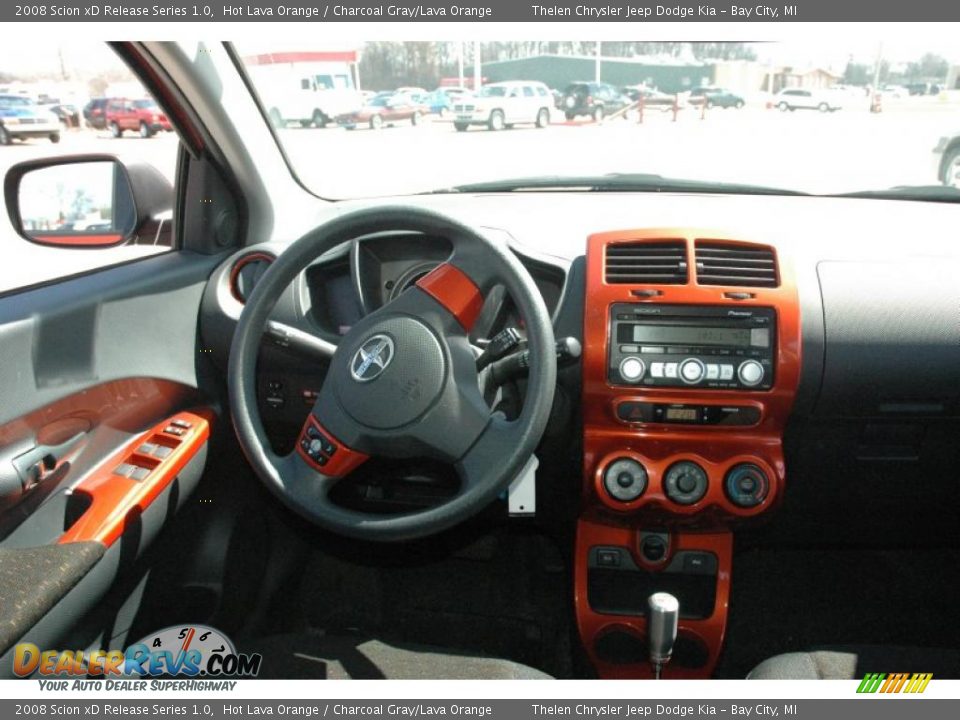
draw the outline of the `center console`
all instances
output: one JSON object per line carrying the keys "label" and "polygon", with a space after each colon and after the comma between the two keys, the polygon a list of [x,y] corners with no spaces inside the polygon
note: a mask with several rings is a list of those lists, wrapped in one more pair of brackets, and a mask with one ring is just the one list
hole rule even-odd
{"label": "center console", "polygon": [[800,376],[800,310],[791,269],[771,245],[712,232],[668,228],[595,234],[588,239],[583,368],[584,462],[581,518],[578,525],[576,563],[576,604],[579,628],[586,650],[601,677],[651,677],[647,632],[648,597],[665,592],[678,601],[679,615],[673,658],[662,668],[662,677],[709,677],[716,663],[724,636],[731,579],[732,528],[777,506],[786,478],[781,440]]}

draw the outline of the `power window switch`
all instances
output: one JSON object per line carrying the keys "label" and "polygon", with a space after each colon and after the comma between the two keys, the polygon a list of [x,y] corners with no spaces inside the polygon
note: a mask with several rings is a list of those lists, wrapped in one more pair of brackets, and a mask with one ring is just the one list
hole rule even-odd
{"label": "power window switch", "polygon": [[153,456],[158,458],[163,459],[169,456],[172,452],[172,448],[166,447],[167,446],[158,445],[154,451]]}
{"label": "power window switch", "polygon": [[184,435],[185,431],[183,428],[177,427],[171,424],[164,429],[164,433],[180,437]]}
{"label": "power window switch", "polygon": [[153,443],[145,443],[138,447],[137,452],[146,455],[152,455],[155,451],[158,446]]}
{"label": "power window switch", "polygon": [[137,469],[134,465],[127,463],[123,463],[118,466],[114,470],[113,474],[125,477],[130,477],[133,471]]}
{"label": "power window switch", "polygon": [[189,429],[193,426],[190,422],[180,419],[176,419],[172,421],[171,420],[170,425],[180,428],[185,429]]}
{"label": "power window switch", "polygon": [[149,468],[139,467],[135,467],[129,476],[132,479],[139,481],[143,481],[149,476],[150,472]]}

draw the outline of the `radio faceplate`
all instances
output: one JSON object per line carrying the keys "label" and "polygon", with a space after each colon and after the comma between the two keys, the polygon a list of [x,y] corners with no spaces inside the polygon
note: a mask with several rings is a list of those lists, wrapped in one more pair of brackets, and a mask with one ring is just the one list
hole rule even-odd
{"label": "radio faceplate", "polygon": [[775,378],[776,311],[769,307],[698,306],[639,303],[615,303],[609,308],[607,380],[613,385],[632,387],[680,387],[714,389],[768,390],[773,386]]}

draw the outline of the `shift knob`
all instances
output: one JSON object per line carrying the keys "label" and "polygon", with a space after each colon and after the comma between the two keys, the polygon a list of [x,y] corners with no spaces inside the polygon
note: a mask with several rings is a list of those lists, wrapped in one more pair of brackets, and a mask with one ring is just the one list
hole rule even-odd
{"label": "shift knob", "polygon": [[652,595],[648,598],[648,606],[647,629],[650,661],[654,668],[656,676],[659,677],[662,666],[669,662],[677,635],[679,611],[679,603],[676,597],[668,593],[660,592]]}

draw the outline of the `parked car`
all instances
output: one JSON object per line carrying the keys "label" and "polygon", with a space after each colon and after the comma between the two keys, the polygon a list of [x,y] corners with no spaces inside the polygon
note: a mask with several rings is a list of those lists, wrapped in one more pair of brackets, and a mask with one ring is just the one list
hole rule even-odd
{"label": "parked car", "polygon": [[106,127],[110,130],[112,137],[119,138],[126,131],[138,131],[141,137],[147,138],[159,131],[171,131],[172,127],[167,117],[151,98],[144,98],[133,100],[118,98],[110,98],[106,106]]}
{"label": "parked car", "polygon": [[80,112],[74,105],[66,103],[55,103],[48,107],[49,111],[53,113],[63,125],[69,128],[80,127]]}
{"label": "parked car", "polygon": [[743,97],[723,88],[709,87],[694,88],[690,93],[689,102],[696,105],[703,103],[709,108],[716,107],[742,109],[746,103]]}
{"label": "parked car", "polygon": [[546,127],[550,121],[550,110],[552,103],[552,97],[545,83],[532,81],[509,81],[486,85],[475,96],[458,101],[454,106],[454,125],[457,131],[465,131],[472,125],[485,125],[489,130],[497,131],[522,123],[531,123],[540,128]]}
{"label": "parked car", "polygon": [[350,130],[366,126],[372,129],[379,129],[386,125],[393,124],[404,121],[410,121],[412,125],[418,125],[428,110],[426,106],[417,101],[411,94],[400,92],[380,93],[369,102],[358,110],[340,115],[336,119],[338,124]]}
{"label": "parked car", "polygon": [[601,122],[606,116],[619,112],[634,102],[610,83],[596,82],[573,82],[565,89],[562,104],[562,108],[568,121],[580,116],[588,116],[597,122]]}
{"label": "parked car", "polygon": [[936,179],[945,186],[960,189],[960,131],[954,134],[941,137],[934,150],[934,160]]}
{"label": "parked car", "polygon": [[642,85],[628,86],[621,89],[621,92],[628,97],[634,102],[639,103],[642,98],[645,108],[653,108],[665,111],[669,111],[677,101],[676,96]]}
{"label": "parked car", "polygon": [[472,96],[469,91],[459,88],[439,88],[428,94],[423,98],[423,103],[431,114],[435,114],[444,117],[448,115],[452,112],[453,106],[457,101]]}
{"label": "parked car", "polygon": [[824,112],[831,112],[843,108],[841,94],[821,89],[785,88],[775,95],[773,105],[781,111],[793,111],[799,109],[814,109]]}
{"label": "parked car", "polygon": [[82,111],[83,116],[86,126],[94,129],[101,130],[106,129],[106,107],[108,100],[106,97],[92,98],[84,107]]}
{"label": "parked car", "polygon": [[59,142],[61,127],[56,115],[46,109],[39,106],[30,98],[20,95],[5,94],[0,96],[0,145],[10,145],[13,140],[44,137],[55,143]]}

